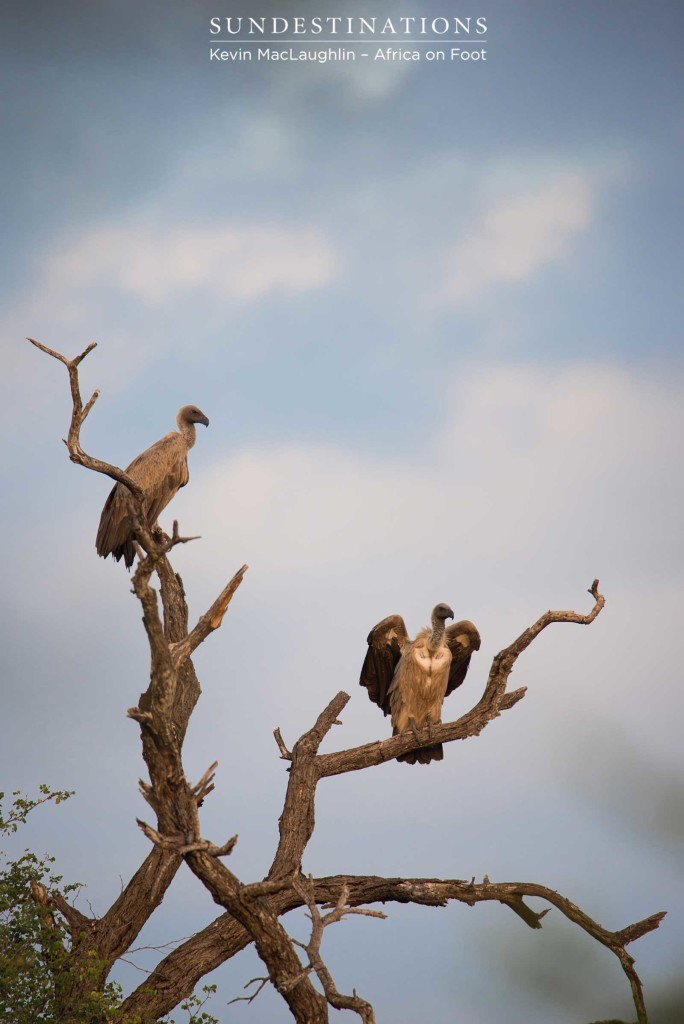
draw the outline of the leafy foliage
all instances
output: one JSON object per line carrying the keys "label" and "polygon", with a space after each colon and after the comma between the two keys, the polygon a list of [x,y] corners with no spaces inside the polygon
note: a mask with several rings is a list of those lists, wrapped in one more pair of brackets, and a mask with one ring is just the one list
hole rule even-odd
{"label": "leafy foliage", "polygon": [[[47,855],[41,857],[26,849],[21,856],[13,860],[0,850],[0,1024],[53,1024],[59,1017],[58,1006],[67,991],[76,989],[83,993],[75,1010],[71,1001],[70,1021],[91,1024],[114,1024],[119,1018],[123,992],[117,983],[103,981],[103,965],[90,951],[84,956],[74,956],[74,941],[60,912],[34,898],[37,887],[47,893],[58,891],[65,897],[75,894],[81,887],[80,883],[62,884],[63,878],[54,871],[54,858]],[[68,791],[53,791],[41,784],[37,798],[29,798],[16,791],[12,793],[13,802],[6,812],[4,808],[5,793],[0,792],[0,835],[15,834],[35,808],[48,802],[61,803],[73,794]],[[216,985],[205,985],[200,996],[195,993],[181,1004],[180,1009],[187,1013],[187,1024],[218,1024],[218,1020],[203,1009],[216,990]],[[166,1024],[175,1024],[174,1020],[165,1017]]]}
{"label": "leafy foliage", "polygon": [[[187,1024],[219,1024],[218,1019],[202,1009],[214,993],[216,993],[217,985],[203,985],[202,992],[205,998],[201,998],[197,993],[192,994],[189,998],[180,1004],[180,1009],[184,1011],[188,1014],[188,1019]],[[178,1024],[175,1020],[171,1018],[164,1018],[165,1024]]]}
{"label": "leafy foliage", "polygon": [[[82,887],[77,883],[62,885],[62,877],[54,873],[54,858],[26,850],[14,861],[0,850],[0,1021],[4,1024],[51,1024],[56,1018],[56,1008],[60,995],[75,983],[74,971],[78,970],[80,982],[93,977],[92,989],[83,1000],[76,1019],[109,1021],[115,1019],[115,1009],[120,1000],[121,993],[118,985],[109,982],[104,988],[98,982],[102,966],[85,960],[76,968],[72,956],[72,939],[60,914],[35,898],[35,891],[59,891],[65,896],[72,895]],[[58,804],[73,795],[66,791],[52,791],[43,784],[36,799],[30,799],[14,791],[12,806],[5,812],[3,804],[5,794],[0,792],[0,834],[14,834],[37,806],[51,801]]]}

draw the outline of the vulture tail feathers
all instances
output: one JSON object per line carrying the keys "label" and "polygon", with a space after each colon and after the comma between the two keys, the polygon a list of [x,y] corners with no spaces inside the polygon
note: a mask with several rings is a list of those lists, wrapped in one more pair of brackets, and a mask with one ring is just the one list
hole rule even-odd
{"label": "vulture tail feathers", "polygon": [[118,562],[123,557],[126,568],[130,571],[135,557],[135,552],[134,545],[131,539],[129,539],[118,548],[111,552],[113,558]]}
{"label": "vulture tail feathers", "polygon": [[443,748],[442,744],[434,744],[434,745],[401,755],[396,758],[397,761],[412,764],[418,763],[423,764],[427,764],[434,760],[435,761],[443,760]]}
{"label": "vulture tail feathers", "polygon": [[123,557],[127,568],[132,566],[135,554],[129,520],[130,513],[127,499],[118,483],[110,493],[104,506],[96,538],[96,549],[98,554],[105,559],[110,553],[117,562]]}
{"label": "vulture tail feathers", "polygon": [[[412,764],[418,763],[427,764],[434,760],[443,760],[443,746],[441,743],[424,747],[418,750],[409,752],[396,758],[397,761]],[[399,735],[399,730],[394,726],[392,736]]]}

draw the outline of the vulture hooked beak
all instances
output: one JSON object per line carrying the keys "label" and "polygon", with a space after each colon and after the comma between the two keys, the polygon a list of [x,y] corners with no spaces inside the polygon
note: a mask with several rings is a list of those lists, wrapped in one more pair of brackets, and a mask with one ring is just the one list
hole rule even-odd
{"label": "vulture hooked beak", "polygon": [[196,405],[188,405],[183,407],[178,411],[177,422],[180,428],[183,423],[191,425],[198,423],[202,423],[205,427],[209,425],[209,419]]}

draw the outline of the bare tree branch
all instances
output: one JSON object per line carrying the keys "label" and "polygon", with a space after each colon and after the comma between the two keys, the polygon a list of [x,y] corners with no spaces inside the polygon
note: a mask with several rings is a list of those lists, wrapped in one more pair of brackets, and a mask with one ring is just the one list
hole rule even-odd
{"label": "bare tree branch", "polygon": [[289,936],[278,919],[278,914],[263,897],[251,898],[244,893],[244,888],[237,879],[221,862],[202,853],[189,853],[186,862],[209,891],[215,901],[223,905],[253,938],[258,953],[267,968],[270,980],[287,1003],[294,1018],[300,1024],[328,1024],[327,1001],[315,989],[308,977],[301,977],[301,965]]}
{"label": "bare tree branch", "polygon": [[254,1001],[263,989],[270,981],[269,976],[253,978],[244,985],[245,990],[259,981],[258,989],[250,996],[242,996],[236,997],[228,1001],[227,1006],[242,1001],[244,1001],[250,1004]]}
{"label": "bare tree branch", "polygon": [[285,744],[281,734],[280,728],[276,727],[273,732],[274,737],[281,754],[282,759],[290,761],[292,760],[292,755]]}
{"label": "bare tree branch", "polygon": [[182,835],[170,836],[164,836],[140,819],[135,820],[147,838],[160,848],[174,851],[182,856],[192,852],[204,852],[213,857],[221,857],[229,855],[233,850],[237,842],[237,836],[233,836],[221,846],[217,846],[209,841],[203,839],[187,842]]}
{"label": "bare tree branch", "polygon": [[177,520],[174,520],[172,526],[172,532],[171,536],[165,535],[161,529],[159,529],[162,538],[161,551],[164,555],[170,552],[175,546],[188,543],[202,538],[198,536],[183,537],[179,534],[179,524]]}
{"label": "bare tree branch", "polygon": [[308,908],[312,927],[310,939],[307,944],[296,942],[308,954],[309,964],[305,971],[314,970],[323,988],[328,1003],[335,1009],[348,1009],[357,1013],[364,1024],[375,1024],[375,1014],[371,1004],[357,995],[355,989],[352,996],[344,995],[338,991],[330,971],[322,958],[321,947],[324,928],[342,920],[345,916],[356,914],[386,919],[383,912],[348,906],[349,892],[347,886],[343,885],[336,903],[329,913],[322,917],[317,906],[313,879],[309,878],[308,884],[300,879],[293,880],[293,887]]}
{"label": "bare tree branch", "polygon": [[172,645],[171,650],[173,660],[177,668],[181,667],[184,662],[205,639],[213,631],[220,627],[225,613],[233,595],[242,581],[248,566],[244,564],[232,578],[208,611],[199,620],[197,624],[191,632],[179,642]]}
{"label": "bare tree branch", "polygon": [[268,875],[269,879],[300,871],[302,856],[315,826],[314,801],[316,786],[320,776],[316,764],[318,750],[323,739],[335,723],[350,698],[346,693],[340,691],[321,713],[313,727],[298,740],[292,751],[290,772],[284,806],[279,822],[280,839],[273,863]]}
{"label": "bare tree branch", "polygon": [[175,851],[162,850],[155,847],[150,852],[112,905],[97,923],[97,944],[101,957],[112,963],[124,953],[128,951],[145,924],[160,905],[183,860]]}
{"label": "bare tree branch", "polygon": [[140,504],[144,497],[142,489],[119,468],[87,455],[82,449],[80,441],[80,431],[84,421],[99,396],[99,390],[95,391],[84,407],[80,391],[78,368],[83,359],[98,345],[92,342],[80,355],[70,359],[31,338],[26,339],[37,348],[64,364],[68,370],[72,401],[72,414],[66,443],[70,460],[91,470],[108,476],[126,486],[137,503],[134,507],[137,514],[141,514]]}
{"label": "bare tree branch", "polygon": [[[348,906],[355,907],[392,902],[444,908],[451,901],[471,906],[483,902],[499,902],[514,909],[530,927],[539,928],[545,912],[535,912],[522,902],[528,898],[540,898],[554,907],[573,923],[616,955],[621,964],[625,946],[635,939],[657,929],[665,914],[661,912],[615,932],[605,929],[569,900],[552,889],[536,883],[514,882],[470,881],[459,879],[386,877],[379,876],[337,875],[315,878],[312,882],[316,903],[324,905],[336,904],[346,886],[348,893]],[[190,994],[203,975],[215,969],[252,943],[250,935],[230,914],[224,914],[171,953],[153,971],[148,982],[130,995],[124,1004],[124,1012],[132,1017],[145,1002],[147,984],[158,993],[149,1006],[159,1016],[173,1008],[180,1000]],[[245,894],[268,895],[274,911],[281,915],[306,904],[291,879],[242,887]],[[518,910],[524,905],[531,916],[529,921]]]}
{"label": "bare tree branch", "polygon": [[318,756],[317,769],[320,778],[357,771],[393,760],[405,753],[413,751],[432,743],[446,743],[456,740],[463,740],[479,735],[483,728],[503,711],[510,709],[525,696],[526,688],[521,688],[508,694],[504,693],[496,703],[484,703],[484,696],[478,705],[455,722],[432,725],[430,733],[427,727],[418,731],[418,739],[411,733],[404,733],[357,747]]}

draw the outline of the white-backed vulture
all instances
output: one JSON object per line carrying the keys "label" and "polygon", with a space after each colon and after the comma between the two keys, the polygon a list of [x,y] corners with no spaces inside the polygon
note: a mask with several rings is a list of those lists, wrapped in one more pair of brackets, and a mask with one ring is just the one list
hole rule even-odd
{"label": "white-backed vulture", "polygon": [[[471,621],[463,620],[446,627],[446,618],[455,618],[449,605],[439,603],[432,611],[432,627],[421,630],[414,640],[410,642],[402,616],[388,616],[372,629],[367,638],[368,648],[360,676],[360,684],[367,688],[369,698],[381,708],[386,716],[390,712],[394,735],[411,730],[417,738],[418,731],[427,725],[430,733],[433,725],[441,723],[441,709],[444,698],[464,682],[472,652],[480,649],[480,635]],[[444,758],[442,744],[434,744],[400,756],[396,760],[413,764],[417,761],[424,764]]]}
{"label": "white-backed vulture", "polygon": [[[209,419],[194,404],[180,408],[176,418],[178,430],[170,432],[135,458],[125,471],[144,491],[144,510],[148,527],[153,528],[161,512],[171,500],[179,489],[187,484],[189,477],[187,462],[188,450],[194,446],[196,438],[195,423],[209,425]],[[134,534],[130,519],[130,493],[124,485],[117,483],[109,494],[102,511],[96,541],[97,554],[105,558],[111,554],[117,562],[123,557],[127,568],[131,568],[134,558]]]}

